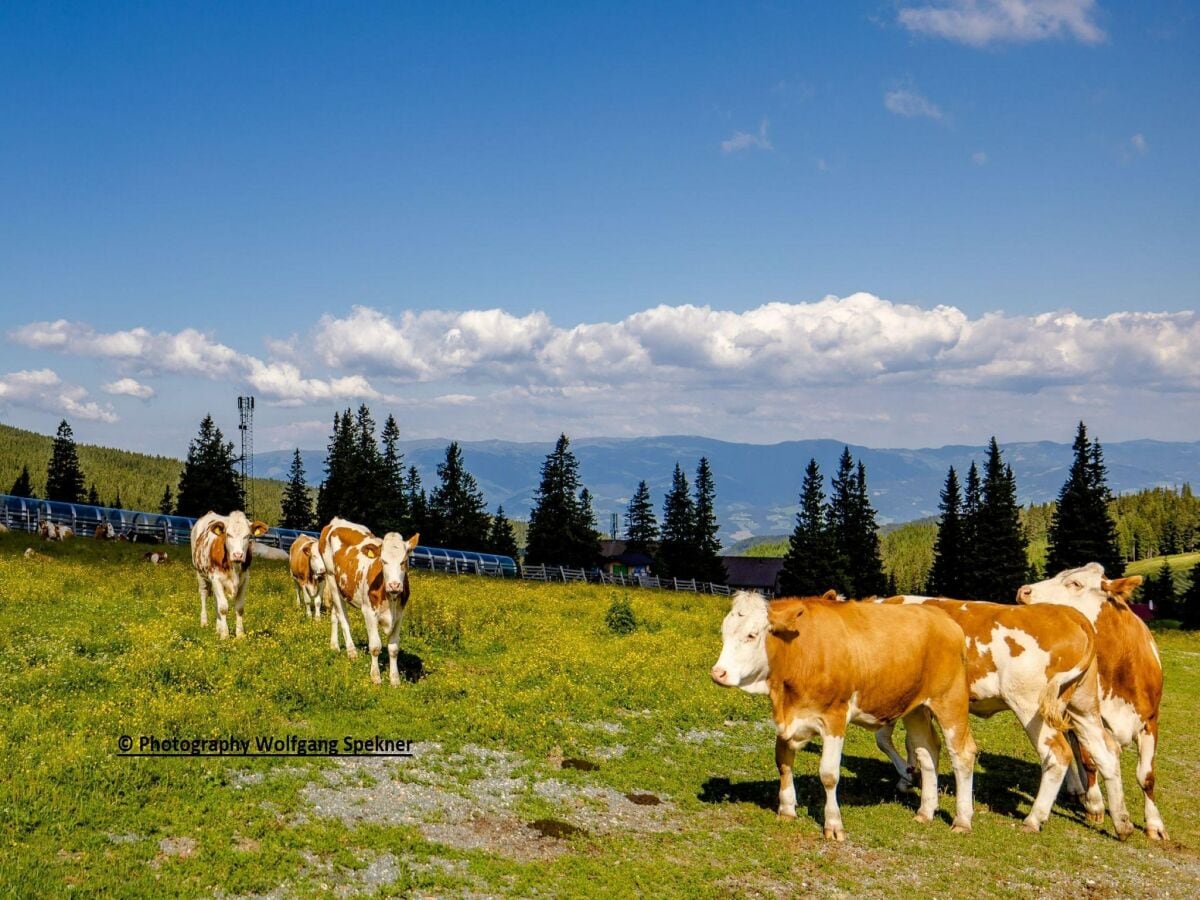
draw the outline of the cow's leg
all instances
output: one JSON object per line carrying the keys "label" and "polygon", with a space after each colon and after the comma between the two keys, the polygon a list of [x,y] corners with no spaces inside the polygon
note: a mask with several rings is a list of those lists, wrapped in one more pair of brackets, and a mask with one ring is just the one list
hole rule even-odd
{"label": "cow's leg", "polygon": [[1073,731],[1066,736],[1071,747],[1074,757],[1073,764],[1069,765],[1067,771],[1061,791],[1077,802],[1082,806],[1086,806],[1087,789],[1084,784],[1084,780],[1080,775],[1085,771],[1081,757],[1080,749],[1075,735]]}
{"label": "cow's leg", "polygon": [[793,778],[793,770],[796,748],[792,742],[781,737],[777,736],[776,740],[775,757],[780,777],[780,782],[778,816],[782,818],[796,818],[796,797]]}
{"label": "cow's leg", "polygon": [[[1057,796],[1073,757],[1070,746],[1063,733],[1047,724],[1040,714],[1016,711],[1040,760],[1042,772],[1039,788],[1030,811],[1023,823],[1023,831],[1038,832],[1049,817],[1054,800]],[[1103,804],[1100,815],[1103,816]]]}
{"label": "cow's leg", "polygon": [[[903,793],[910,793],[914,787],[913,781],[914,769],[909,763],[899,755],[894,745],[893,738],[895,723],[888,723],[875,731],[875,738],[877,746],[890,760],[900,776],[897,786],[897,790]],[[906,733],[906,745],[909,740]]]}
{"label": "cow's leg", "polygon": [[207,605],[207,601],[209,593],[209,585],[208,580],[198,573],[196,575],[198,583],[200,598],[200,623],[202,627],[207,627],[208,623]]}
{"label": "cow's leg", "polygon": [[226,640],[229,636],[227,621],[228,601],[225,595],[224,587],[220,579],[216,578],[212,582],[212,590],[215,597],[216,613],[216,628],[219,638]]}
{"label": "cow's leg", "polygon": [[929,822],[933,820],[938,807],[937,774],[937,764],[940,753],[940,745],[931,723],[927,709],[919,706],[904,718],[906,732],[910,737],[921,778],[920,785],[920,803],[915,819],[920,822]]}
{"label": "cow's leg", "polygon": [[840,776],[840,768],[845,734],[832,734],[828,729],[822,737],[822,750],[818,773],[826,795],[823,833],[825,838],[838,841],[845,841],[845,834],[836,795],[836,791]]}
{"label": "cow's leg", "polygon": [[382,646],[379,634],[378,620],[377,615],[369,599],[365,599],[361,607],[362,613],[368,635],[368,644],[371,657],[371,681],[377,685],[382,683],[379,661],[379,656]]}
{"label": "cow's leg", "polygon": [[398,666],[400,624],[401,617],[393,613],[393,623],[388,638],[389,662],[389,680],[391,686],[399,686],[401,682]]}
{"label": "cow's leg", "polygon": [[1155,785],[1154,761],[1157,745],[1158,727],[1156,719],[1137,734],[1138,757],[1137,777],[1145,796],[1145,827],[1148,838],[1152,840],[1167,840],[1167,835],[1164,823],[1154,799]]}
{"label": "cow's leg", "polygon": [[234,600],[236,621],[235,628],[235,636],[239,638],[244,637],[244,630],[243,611],[246,593],[248,588],[248,573],[243,572],[240,577]]}
{"label": "cow's leg", "polygon": [[[1133,827],[1125,802],[1119,757],[1120,748],[1103,726],[1097,705],[1090,716],[1072,718],[1074,733],[1078,738],[1082,758],[1089,761],[1089,782],[1093,782],[1096,769],[1104,779],[1109,811],[1117,836],[1124,841],[1132,832]],[[1088,789],[1089,815],[1096,799]],[[1103,820],[1103,806],[1101,806],[1101,823]]]}
{"label": "cow's leg", "polygon": [[314,585],[310,590],[309,596],[312,618],[319,621],[322,614],[322,594],[319,585]]}
{"label": "cow's leg", "polygon": [[968,715],[969,699],[965,677],[942,697],[936,698],[930,703],[931,710],[941,726],[954,771],[956,783],[956,812],[952,828],[956,833],[970,833],[973,816],[973,770],[977,749],[970,730]]}

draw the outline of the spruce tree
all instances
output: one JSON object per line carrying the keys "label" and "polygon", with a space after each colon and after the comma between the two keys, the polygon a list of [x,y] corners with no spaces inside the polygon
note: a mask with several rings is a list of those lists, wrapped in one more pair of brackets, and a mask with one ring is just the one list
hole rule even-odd
{"label": "spruce tree", "polygon": [[364,525],[376,533],[383,534],[379,523],[378,490],[381,479],[382,459],[375,436],[376,424],[366,404],[361,404],[356,414],[352,430],[353,437],[349,477],[350,491],[343,501],[348,513],[346,518]]}
{"label": "spruce tree", "polygon": [[1179,614],[1182,628],[1190,630],[1200,629],[1200,562],[1192,567],[1190,574],[1190,585],[1178,599]]}
{"label": "spruce tree", "polygon": [[723,584],[727,581],[728,576],[720,556],[721,543],[718,537],[718,525],[715,509],[715,485],[709,461],[706,457],[701,457],[697,468],[695,486],[695,534],[693,540],[695,559],[695,571],[693,577],[705,582]]}
{"label": "spruce tree", "polygon": [[[197,518],[210,511],[225,515],[242,507],[243,501],[237,469],[233,443],[224,441],[223,434],[215,424],[211,415],[206,415],[200,425],[198,436],[190,442],[187,456],[177,489],[177,513],[182,516]],[[114,505],[120,505],[119,489]]]}
{"label": "spruce tree", "polygon": [[855,586],[859,580],[855,564],[857,535],[856,510],[859,492],[853,458],[846,446],[839,459],[837,472],[831,480],[831,493],[827,512],[834,571],[840,574],[838,583],[833,587],[848,596],[856,596]]}
{"label": "spruce tree", "polygon": [[982,497],[974,535],[975,547],[972,567],[978,578],[975,587],[975,599],[1014,603],[1016,591],[1024,582],[1028,574],[1027,544],[1020,521],[1016,497],[1016,487],[1011,468],[1005,465],[997,442],[994,436],[990,442],[984,469]]}
{"label": "spruce tree", "polygon": [[403,454],[398,450],[399,429],[394,416],[389,414],[381,434],[382,454],[380,461],[379,482],[376,489],[379,526],[383,533],[395,531],[408,536],[412,532],[404,530],[410,525],[404,475]]}
{"label": "spruce tree", "polygon": [[657,551],[659,536],[659,529],[647,483],[643,480],[639,482],[638,487],[630,501],[625,518],[626,529],[625,534],[626,548],[628,552],[642,553],[653,556]]}
{"label": "spruce tree", "polygon": [[585,512],[580,501],[580,484],[577,459],[569,448],[569,439],[563,433],[543,463],[538,490],[535,494],[527,535],[526,562],[530,565],[548,564],[578,568],[593,566],[598,550],[595,540],[589,546],[584,539],[590,531],[594,535],[594,524],[585,520]]}
{"label": "spruce tree", "polygon": [[79,465],[76,446],[71,428],[65,420],[61,420],[53,444],[51,458],[48,465],[46,483],[46,500],[70,503],[80,503],[84,496],[85,478]]}
{"label": "spruce tree", "polygon": [[1159,570],[1148,578],[1142,588],[1142,601],[1150,605],[1157,618],[1174,618],[1176,614],[1177,596],[1172,570],[1168,561],[1163,559]]}
{"label": "spruce tree", "polygon": [[934,549],[934,559],[929,575],[927,589],[931,594],[954,598],[959,598],[967,595],[967,562],[964,555],[964,544],[962,499],[955,469],[951,466],[943,489],[940,494],[939,509],[941,513]]}
{"label": "spruce tree", "polygon": [[280,526],[284,528],[303,530],[314,530],[315,526],[313,505],[305,479],[305,472],[300,451],[296,447],[289,471],[289,478],[282,497]]}
{"label": "spruce tree", "polygon": [[347,408],[342,414],[335,413],[325,464],[325,478],[319,490],[317,506],[317,522],[326,523],[336,516],[353,520],[350,496],[353,486],[355,444],[351,409]]}
{"label": "spruce tree", "polygon": [[573,542],[577,549],[579,565],[585,568],[592,568],[596,566],[599,555],[599,543],[601,535],[596,526],[592,497],[588,488],[582,487],[578,500],[579,513],[574,525],[572,535]]}
{"label": "spruce tree", "polygon": [[400,529],[401,533],[410,536],[415,533],[420,533],[423,544],[432,545],[432,541],[426,536],[428,529],[428,518],[427,499],[417,467],[414,465],[409,467],[405,483],[405,505],[407,516],[404,526]]}
{"label": "spruce tree", "polygon": [[124,503],[122,499],[119,486],[109,506],[113,508],[120,509],[124,509]]}
{"label": "spruce tree", "polygon": [[100,498],[96,484],[92,482],[89,488],[86,501],[87,504],[93,506],[101,506]]}
{"label": "spruce tree", "polygon": [[695,504],[690,494],[687,478],[680,465],[676,463],[672,479],[672,485],[665,497],[657,567],[661,576],[675,578],[695,578],[697,558],[694,543],[697,530]]}
{"label": "spruce tree", "polygon": [[35,495],[32,489],[30,474],[27,465],[24,465],[20,474],[16,479],[9,491],[10,496],[18,497],[36,499]]}
{"label": "spruce tree", "polygon": [[174,498],[169,484],[164,487],[164,492],[160,500],[159,507],[159,512],[164,515],[170,515],[174,514]]}
{"label": "spruce tree", "polygon": [[865,465],[859,459],[856,465],[853,500],[850,520],[848,573],[851,579],[849,590],[851,597],[862,598],[880,595],[886,591],[886,582],[880,552],[876,514],[869,497]]}
{"label": "spruce tree", "polygon": [[466,469],[461,448],[457,442],[451,442],[447,447],[444,461],[436,468],[441,483],[430,492],[427,517],[435,545],[459,549],[479,551],[487,546],[489,535],[489,520],[483,495],[475,479]]}
{"label": "spruce tree", "polygon": [[1073,447],[1074,457],[1067,479],[1060,491],[1054,515],[1048,530],[1047,571],[1052,573],[1094,562],[1102,563],[1107,573],[1117,574],[1123,569],[1117,542],[1116,527],[1108,511],[1110,496],[1100,442],[1089,442],[1085,424],[1080,421]]}
{"label": "spruce tree", "polygon": [[491,522],[487,544],[487,550],[492,553],[518,559],[519,550],[512,524],[505,516],[503,506],[498,506],[496,513]]}
{"label": "spruce tree", "polygon": [[844,575],[838,568],[828,521],[828,514],[820,469],[815,459],[810,459],[805,471],[795,527],[790,538],[780,577],[780,591],[783,596],[811,596],[823,594],[830,589],[839,589],[844,580]]}

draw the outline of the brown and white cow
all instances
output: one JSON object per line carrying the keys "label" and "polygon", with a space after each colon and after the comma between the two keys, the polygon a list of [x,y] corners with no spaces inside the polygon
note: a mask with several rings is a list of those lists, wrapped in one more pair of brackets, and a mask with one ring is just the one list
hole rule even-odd
{"label": "brown and white cow", "polygon": [[[1099,770],[1105,781],[1114,829],[1122,840],[1134,830],[1125,805],[1118,749],[1102,722],[1095,632],[1083,615],[1064,606],[1027,607],[906,595],[875,601],[890,604],[919,604],[943,610],[962,628],[966,639],[968,681],[972,713],[984,718],[1010,708],[1025,730],[1041,762],[1042,774],[1039,789],[1023,826],[1025,831],[1041,831],[1070,767],[1073,752],[1063,731],[1074,731],[1093,771]],[[906,767],[891,741],[893,725],[876,732],[876,742],[903,775]],[[1102,824],[1105,804],[1093,777],[1094,790],[1084,798],[1089,820]]]}
{"label": "brown and white cow", "polygon": [[326,569],[324,591],[331,608],[331,648],[340,651],[338,636],[339,623],[351,660],[357,656],[345,611],[345,603],[360,608],[366,625],[372,659],[371,677],[374,684],[382,683],[378,659],[381,648],[380,627],[387,638],[389,653],[389,678],[392,686],[399,686],[398,655],[399,628],[409,597],[408,567],[410,553],[418,544],[419,534],[405,541],[400,534],[392,532],[379,539],[363,526],[335,517],[322,531],[317,545]]}
{"label": "brown and white cow", "polygon": [[780,776],[779,815],[788,819],[796,816],[796,797],[792,773],[796,751],[816,734],[823,738],[819,774],[826,793],[824,837],[840,841],[846,837],[836,796],[845,730],[851,722],[874,731],[900,718],[909,730],[921,772],[921,800],[916,820],[931,821],[937,808],[936,766],[939,743],[931,724],[931,716],[941,724],[951,756],[957,784],[954,832],[970,832],[973,814],[972,787],[975,747],[968,720],[968,697],[963,632],[947,615],[923,606],[885,605],[838,602],[832,590],[823,597],[783,599],[770,603],[756,593],[738,592],[722,625],[723,649],[710,675],[717,684],[770,695],[776,730],[776,761]]}
{"label": "brown and white cow", "polygon": [[[1064,571],[1043,581],[1021,587],[1016,596],[1022,604],[1062,604],[1080,611],[1096,630],[1102,714],[1105,723],[1120,746],[1125,747],[1136,742],[1138,750],[1137,778],[1145,796],[1145,831],[1151,840],[1166,840],[1167,832],[1154,798],[1155,790],[1154,759],[1158,744],[1159,710],[1163,689],[1163,672],[1158,649],[1150,631],[1128,605],[1132,593],[1142,582],[1140,575],[1108,580],[1100,563],[1091,563],[1082,567]],[[1080,789],[1073,771],[1068,776],[1071,788]]]}
{"label": "brown and white cow", "polygon": [[163,565],[170,562],[169,554],[165,551],[149,551],[143,554],[143,560],[155,565]]}
{"label": "brown and white cow", "polygon": [[97,525],[93,534],[94,539],[104,541],[116,540],[116,531],[111,523],[102,522]]}
{"label": "brown and white cow", "polygon": [[216,604],[216,628],[219,638],[226,639],[229,635],[226,617],[232,599],[236,616],[236,637],[244,636],[243,610],[252,556],[250,545],[254,537],[260,536],[268,530],[266,523],[260,521],[250,522],[242,511],[234,511],[226,517],[210,511],[196,521],[191,530],[191,553],[199,589],[201,606],[200,621],[202,626],[208,626],[207,599],[210,592],[214,595]]}
{"label": "brown and white cow", "polygon": [[62,524],[58,524],[48,520],[41,521],[38,531],[39,535],[45,540],[54,541],[62,541],[70,538],[74,536],[73,530],[68,526]]}
{"label": "brown and white cow", "polygon": [[294,585],[297,605],[303,607],[309,618],[320,619],[322,603],[321,595],[326,568],[320,554],[317,540],[307,535],[301,535],[292,544],[289,551],[289,566]]}

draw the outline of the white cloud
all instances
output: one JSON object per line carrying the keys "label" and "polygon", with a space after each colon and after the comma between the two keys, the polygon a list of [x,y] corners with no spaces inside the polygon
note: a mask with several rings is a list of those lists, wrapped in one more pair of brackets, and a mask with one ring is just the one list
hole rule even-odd
{"label": "white cloud", "polygon": [[1133,135],[1130,140],[1130,144],[1134,151],[1139,155],[1145,155],[1149,149],[1147,141],[1143,134],[1138,133]]}
{"label": "white cloud", "polygon": [[909,88],[897,88],[885,93],[883,102],[886,108],[893,113],[907,118],[922,117],[941,122],[944,118],[944,114],[937,105],[913,89]]}
{"label": "white cloud", "polygon": [[[139,373],[168,373],[235,382],[249,386],[269,399],[285,405],[295,405],[330,400],[369,399],[379,396],[361,375],[326,380],[303,377],[294,363],[266,362],[234,350],[192,327],[173,332],[154,333],[142,328],[105,333],[96,331],[90,324],[60,320],[50,322],[33,322],[10,331],[7,337],[13,342],[33,349],[54,351],[72,355],[113,360]],[[128,376],[106,385],[108,392],[145,396],[144,391],[150,390]]]}
{"label": "white cloud", "polygon": [[978,47],[997,42],[1025,43],[1053,39],[1073,39],[1086,44],[1098,44],[1106,39],[1105,31],[1095,22],[1096,0],[944,0],[940,3],[901,7],[897,15],[898,24],[914,33],[934,36]]}
{"label": "white cloud", "polygon": [[971,154],[971,159],[972,163],[977,166],[984,166],[988,164],[989,160],[988,154],[984,151],[977,151]]}
{"label": "white cloud", "polygon": [[119,419],[109,404],[103,406],[87,399],[88,391],[81,386],[64,383],[54,371],[49,369],[19,371],[0,376],[0,407],[11,405],[47,411],[85,420],[115,423]]}
{"label": "white cloud", "polygon": [[149,399],[155,395],[154,389],[131,378],[126,377],[103,385],[102,388],[107,394],[129,396],[141,399]]}
{"label": "white cloud", "polygon": [[770,151],[775,149],[768,136],[769,120],[763,117],[757,133],[736,131],[732,137],[720,143],[722,153],[729,154],[746,150],[755,149]]}

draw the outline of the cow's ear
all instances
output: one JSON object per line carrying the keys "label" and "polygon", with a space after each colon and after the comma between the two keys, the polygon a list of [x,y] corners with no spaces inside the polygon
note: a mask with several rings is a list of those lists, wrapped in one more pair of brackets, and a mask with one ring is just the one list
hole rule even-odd
{"label": "cow's ear", "polygon": [[839,596],[837,591],[834,589],[830,589],[822,595],[822,599],[828,601],[837,601]]}
{"label": "cow's ear", "polygon": [[1102,579],[1101,587],[1112,599],[1127,603],[1129,602],[1134,592],[1143,582],[1142,576],[1136,575],[1123,578],[1110,580]]}
{"label": "cow's ear", "polygon": [[215,535],[220,536],[225,534],[225,526],[223,522],[219,520],[215,520],[210,526],[210,531]]}
{"label": "cow's ear", "polygon": [[268,532],[269,527],[266,523],[256,519],[252,526],[252,534],[256,537],[260,537]]}
{"label": "cow's ear", "polygon": [[794,632],[798,618],[803,614],[804,610],[802,606],[789,604],[785,605],[772,603],[768,607],[768,630],[774,634]]}
{"label": "cow's ear", "polygon": [[412,551],[418,545],[420,536],[419,533],[415,533],[406,543],[409,551]]}
{"label": "cow's ear", "polygon": [[366,543],[362,545],[361,551],[366,558],[371,559],[376,559],[379,555],[379,545],[374,543]]}

